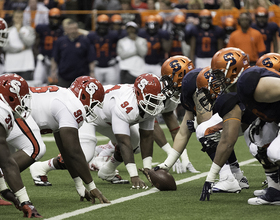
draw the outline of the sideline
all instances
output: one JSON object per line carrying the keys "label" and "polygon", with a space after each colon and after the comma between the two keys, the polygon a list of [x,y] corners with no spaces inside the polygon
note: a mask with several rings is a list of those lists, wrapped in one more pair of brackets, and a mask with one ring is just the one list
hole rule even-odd
{"label": "sideline", "polygon": [[[144,192],[138,193],[130,196],[124,197],[111,201],[111,203],[109,204],[101,204],[95,205],[77,210],[76,210],[72,212],[66,213],[56,216],[46,219],[44,220],[60,220],[68,218],[82,214],[98,209],[103,208],[109,206],[127,201],[134,199],[154,193],[158,192],[159,190],[155,188],[153,188]],[[178,185],[205,177],[207,176],[208,172],[203,172],[205,173],[198,174],[191,177],[186,178],[181,180],[176,181],[177,186]],[[254,158],[252,159],[240,162],[239,165],[242,166],[252,163],[256,161],[258,161]]]}

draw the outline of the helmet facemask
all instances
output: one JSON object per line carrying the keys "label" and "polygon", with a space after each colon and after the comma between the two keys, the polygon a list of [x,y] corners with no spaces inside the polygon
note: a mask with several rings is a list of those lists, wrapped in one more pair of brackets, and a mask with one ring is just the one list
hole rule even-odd
{"label": "helmet facemask", "polygon": [[149,94],[146,94],[142,93],[143,97],[143,100],[140,100],[139,103],[140,108],[147,113],[153,116],[157,115],[158,114],[163,111],[164,107],[163,100],[165,100],[166,99],[164,95],[160,93],[161,94],[156,95],[148,93]]}

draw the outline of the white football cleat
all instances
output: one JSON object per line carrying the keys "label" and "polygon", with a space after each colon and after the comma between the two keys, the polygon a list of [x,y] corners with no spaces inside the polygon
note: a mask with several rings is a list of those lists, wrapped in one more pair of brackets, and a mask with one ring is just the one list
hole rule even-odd
{"label": "white football cleat", "polygon": [[253,205],[280,205],[280,191],[274,188],[270,187],[269,187],[264,195],[258,196],[260,197],[251,198],[248,200],[248,204]]}
{"label": "white football cleat", "polygon": [[219,182],[215,183],[212,189],[213,193],[221,193],[219,192],[228,193],[239,193],[241,190],[241,188],[238,182],[235,178],[231,176],[227,176],[226,178],[220,180]]}
{"label": "white football cleat", "polygon": [[191,162],[189,162],[186,167],[186,169],[192,173],[200,173],[200,171],[197,171],[194,167]]}
{"label": "white football cleat", "polygon": [[42,168],[41,163],[43,162],[34,162],[30,167],[30,172],[34,182],[36,186],[52,186],[52,185],[48,180],[47,176],[47,172]]}
{"label": "white football cleat", "polygon": [[243,171],[240,173],[235,173],[233,174],[237,180],[242,190],[243,189],[248,189],[249,187],[249,183],[247,178],[245,178],[247,177],[243,175]]}
{"label": "white football cleat", "polygon": [[112,173],[106,173],[104,168],[103,170],[102,167],[98,172],[98,177],[102,179],[103,180],[105,180],[112,183],[113,184],[127,184],[130,182],[127,180],[123,180],[120,175],[119,175],[117,170],[116,170]]}
{"label": "white football cleat", "polygon": [[258,197],[259,196],[265,195],[267,191],[267,188],[260,190],[255,190],[254,192],[254,196]]}

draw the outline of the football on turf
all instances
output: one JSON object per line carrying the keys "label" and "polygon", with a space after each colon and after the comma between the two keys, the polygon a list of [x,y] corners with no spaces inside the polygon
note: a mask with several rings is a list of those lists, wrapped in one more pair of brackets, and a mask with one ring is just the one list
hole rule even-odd
{"label": "football on turf", "polygon": [[154,169],[150,169],[148,173],[152,182],[153,185],[158,189],[162,191],[166,191],[175,190],[177,189],[176,183],[173,176],[170,173],[163,169],[159,169],[155,171]]}

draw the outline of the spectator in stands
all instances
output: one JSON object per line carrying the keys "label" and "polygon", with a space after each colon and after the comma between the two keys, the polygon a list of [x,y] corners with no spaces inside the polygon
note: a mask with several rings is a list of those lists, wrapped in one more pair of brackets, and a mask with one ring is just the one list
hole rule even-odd
{"label": "spectator in stands", "polygon": [[188,9],[188,5],[186,0],[178,0],[178,3],[174,4],[174,8],[183,9]]}
{"label": "spectator in stands", "polygon": [[250,13],[244,12],[242,12],[239,17],[238,22],[241,28],[236,30],[230,35],[229,42],[227,46],[228,47],[234,47],[239,48],[249,55],[250,65],[251,66],[255,65],[255,64],[259,57],[260,57],[264,54],[266,49],[262,35],[260,32],[250,27],[250,26],[252,22]]}
{"label": "spectator in stands", "polygon": [[126,28],[128,36],[123,38],[118,41],[117,46],[117,53],[120,58],[120,62],[119,63],[121,72],[120,73],[120,80],[122,84],[125,83],[133,84],[138,76],[144,73],[145,67],[145,62],[144,58],[148,51],[147,40],[141,37],[137,36],[138,27],[136,23],[131,21],[126,24]]}
{"label": "spectator in stands", "polygon": [[147,0],[147,10],[141,10],[140,14],[141,16],[141,27],[145,27],[145,25],[147,18],[151,15],[155,15],[159,12],[157,10],[156,12],[155,4],[155,0]]}
{"label": "spectator in stands", "polygon": [[94,0],[93,9],[102,10],[121,10],[121,5],[119,0]]}
{"label": "spectator in stands", "polygon": [[228,17],[232,17],[236,22],[239,16],[239,11],[235,6],[233,0],[222,0],[221,3],[220,8],[216,11],[216,15],[213,18],[213,25],[217,25],[221,27],[222,29],[224,21]]}
{"label": "spectator in stands", "polygon": [[[28,4],[28,0],[17,0],[9,1],[11,0],[6,0],[3,7],[4,10],[10,10],[14,11],[16,10],[20,10],[24,11]],[[11,24],[12,26],[12,14],[8,13],[6,13],[4,18],[10,28]]]}
{"label": "spectator in stands", "polygon": [[37,2],[37,0],[29,0],[28,2],[28,6],[25,8],[23,16],[23,25],[28,25],[34,28],[39,24],[48,24],[49,22],[48,16],[49,10],[42,2]]}
{"label": "spectator in stands", "polygon": [[[32,47],[35,42],[35,31],[33,29],[33,36],[30,36],[30,42],[27,42],[28,38],[23,39],[24,33],[28,34],[26,30],[29,30],[25,27],[23,27],[23,11],[16,10],[13,14],[13,25],[9,29],[8,44],[2,49],[6,52],[5,63],[5,72],[10,73],[16,73],[22,77],[26,80],[33,80],[33,72],[35,67],[34,58]],[[32,27],[27,27],[30,28]]]}
{"label": "spectator in stands", "polygon": [[[123,13],[119,14],[122,16],[123,23],[125,24],[130,21],[132,21],[136,23],[140,28],[141,24],[141,18],[140,14],[136,13]],[[131,0],[120,0],[121,4],[121,10],[133,10],[133,8],[131,6]]]}
{"label": "spectator in stands", "polygon": [[[265,45],[266,45],[266,49],[265,53],[276,52],[278,52],[278,40],[277,42],[278,28],[279,28],[277,24],[273,22],[268,22],[268,10],[265,8],[260,6],[260,7],[257,8],[255,14],[255,22],[256,23],[252,24],[252,28],[253,28],[261,32],[262,36],[263,36]],[[273,45],[273,51],[271,51],[271,42]]]}
{"label": "spectator in stands", "polygon": [[268,11],[268,16],[269,14],[268,19],[269,19],[268,22],[275,22],[279,27],[280,25],[280,9],[278,5],[272,3],[271,1],[267,0],[257,0],[258,4],[258,6],[261,6],[267,9]]}
{"label": "spectator in stands", "polygon": [[141,0],[131,0],[131,6],[133,9],[140,10],[144,10],[148,9],[147,3]]}
{"label": "spectator in stands", "polygon": [[[191,12],[186,14],[187,20],[186,31],[189,31],[192,26],[200,24],[199,23],[198,13]],[[191,10],[202,10],[204,9],[204,5],[203,0],[190,0],[188,5],[188,9]]]}
{"label": "spectator in stands", "polygon": [[87,37],[79,34],[78,29],[78,24],[73,19],[69,19],[67,24],[64,25],[65,36],[60,37],[55,44],[53,50],[53,56],[51,66],[51,76],[53,81],[56,81],[58,78],[58,85],[64,87],[68,88],[75,79],[80,76],[85,76],[89,75],[94,77],[94,66],[95,54],[93,46],[90,43]]}
{"label": "spectator in stands", "polygon": [[205,9],[209,9],[207,10],[214,9],[218,9],[219,7],[219,0],[203,0],[204,2]]}
{"label": "spectator in stands", "polygon": [[[164,22],[162,28],[164,30],[168,31],[170,34],[173,28],[173,21],[175,16],[179,14],[184,15],[179,9],[174,9],[174,11],[170,12],[165,12],[163,11],[158,14],[163,17]],[[169,0],[162,0],[160,3],[160,10],[171,10],[173,9],[171,5],[171,1]]]}
{"label": "spectator in stands", "polygon": [[188,37],[190,37],[190,58],[194,63],[196,68],[203,68],[211,65],[211,60],[214,54],[219,50],[223,48],[224,30],[218,26],[212,25],[212,16],[210,11],[204,8],[199,14],[199,25],[193,26],[187,34]]}
{"label": "spectator in stands", "polygon": [[45,6],[49,9],[56,8],[60,8],[58,9],[65,10],[66,8],[66,3],[65,5],[66,0],[45,0],[43,1]]}

